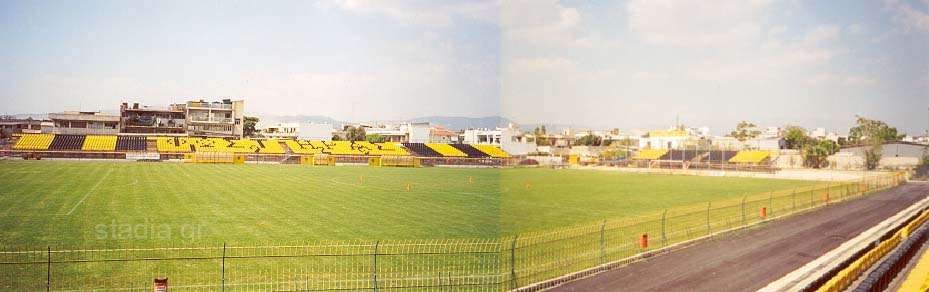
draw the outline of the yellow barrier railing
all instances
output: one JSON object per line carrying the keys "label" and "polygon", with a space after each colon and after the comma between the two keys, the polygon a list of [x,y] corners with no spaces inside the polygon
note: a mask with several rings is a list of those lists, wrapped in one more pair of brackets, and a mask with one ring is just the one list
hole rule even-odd
{"label": "yellow barrier railing", "polygon": [[923,213],[896,232],[889,238],[867,252],[844,269],[840,271],[816,291],[819,292],[835,292],[844,291],[875,263],[898,245],[909,236],[912,231],[918,228],[929,219],[929,211],[924,211]]}

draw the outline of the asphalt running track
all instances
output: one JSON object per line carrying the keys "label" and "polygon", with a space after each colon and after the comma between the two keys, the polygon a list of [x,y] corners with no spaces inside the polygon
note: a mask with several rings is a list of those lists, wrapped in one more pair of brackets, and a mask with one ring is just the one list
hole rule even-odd
{"label": "asphalt running track", "polygon": [[561,292],[652,291],[755,291],[761,288],[835,248],[844,242],[929,195],[929,184],[909,184],[856,200],[844,202],[770,223],[765,226],[696,245],[559,286],[546,291]]}

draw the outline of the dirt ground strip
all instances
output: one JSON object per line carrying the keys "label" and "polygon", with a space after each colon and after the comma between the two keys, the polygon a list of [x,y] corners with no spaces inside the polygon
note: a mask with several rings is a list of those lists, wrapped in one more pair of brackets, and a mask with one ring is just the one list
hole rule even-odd
{"label": "dirt ground strip", "polygon": [[755,291],[835,248],[848,239],[853,237],[929,195],[929,184],[910,184],[864,198],[838,204],[771,223],[765,226],[691,247],[563,285],[549,290],[557,292],[658,291]]}

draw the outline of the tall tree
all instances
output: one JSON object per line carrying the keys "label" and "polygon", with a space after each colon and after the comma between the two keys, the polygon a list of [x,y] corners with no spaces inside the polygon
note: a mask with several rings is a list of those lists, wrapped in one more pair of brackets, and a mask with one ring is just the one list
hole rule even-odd
{"label": "tall tree", "polygon": [[816,143],[814,139],[808,136],[806,129],[799,126],[788,125],[784,129],[784,137],[786,141],[788,149],[801,149],[808,145]]}
{"label": "tall tree", "polygon": [[807,167],[820,168],[828,167],[828,156],[832,155],[839,151],[840,147],[832,140],[823,140],[815,144],[809,144],[803,147],[802,152],[804,163]]}
{"label": "tall tree", "polygon": [[898,134],[897,128],[891,127],[883,121],[870,119],[860,116],[856,116],[856,126],[849,130],[849,138],[851,143],[857,145],[873,145],[878,142],[881,143],[900,140],[906,135]]}
{"label": "tall tree", "polygon": [[348,126],[345,130],[345,132],[346,140],[354,142],[355,141],[361,141],[366,139],[365,130],[363,127]]}
{"label": "tall tree", "polygon": [[591,134],[586,135],[580,138],[575,141],[575,145],[590,146],[601,146],[602,141],[601,137]]}
{"label": "tall tree", "polygon": [[256,130],[256,126],[259,121],[259,117],[252,117],[246,116],[244,117],[243,126],[243,131],[245,136],[252,136],[255,134]]}
{"label": "tall tree", "polygon": [[537,146],[548,146],[549,142],[545,136],[547,135],[546,130],[544,125],[540,127],[536,127],[533,132],[533,136],[535,137],[535,141]]}
{"label": "tall tree", "polygon": [[899,141],[906,135],[898,134],[896,127],[891,127],[883,121],[870,119],[860,116],[856,116],[856,126],[849,130],[849,135],[850,143],[854,145],[865,146],[871,146],[865,152],[865,167],[870,170],[876,169],[879,165],[882,154],[882,147],[883,143],[891,141]]}
{"label": "tall tree", "polygon": [[742,121],[737,124],[736,130],[730,132],[728,136],[733,137],[743,142],[748,139],[757,137],[761,134],[761,130],[756,130],[756,125],[752,123],[746,121]]}

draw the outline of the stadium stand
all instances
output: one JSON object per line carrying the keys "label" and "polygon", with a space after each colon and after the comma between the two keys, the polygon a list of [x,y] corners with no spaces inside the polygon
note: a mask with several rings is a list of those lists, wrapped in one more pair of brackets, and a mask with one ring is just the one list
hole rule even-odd
{"label": "stadium stand", "polygon": [[684,161],[691,161],[695,159],[700,157],[706,153],[706,151],[690,150],[669,150],[666,154],[659,158],[659,160]]}
{"label": "stadium stand", "polygon": [[157,148],[159,152],[193,152],[193,146],[187,142],[188,138],[168,137],[157,137]]}
{"label": "stadium stand", "polygon": [[22,134],[14,145],[12,149],[21,150],[47,150],[52,142],[55,135],[51,134]]}
{"label": "stadium stand", "polygon": [[495,158],[508,158],[512,157],[509,154],[493,145],[483,144],[470,144],[470,146]]}
{"label": "stadium stand", "polygon": [[120,136],[116,139],[115,150],[120,151],[147,151],[147,141],[146,137]]}
{"label": "stadium stand", "polygon": [[277,140],[259,140],[257,141],[259,148],[257,152],[267,154],[281,154],[285,153],[283,148]]}
{"label": "stadium stand", "polygon": [[477,158],[486,158],[491,156],[467,144],[448,144],[451,146],[466,154],[467,154],[468,157]]}
{"label": "stadium stand", "polygon": [[738,151],[720,150],[713,150],[708,153],[707,157],[703,160],[704,162],[719,163],[726,163],[738,153]]}
{"label": "stadium stand", "polygon": [[293,153],[300,154],[318,154],[322,153],[322,149],[312,146],[310,141],[300,140],[283,140],[289,149],[290,148]]}
{"label": "stadium stand", "polygon": [[51,143],[48,147],[48,149],[53,150],[81,150],[86,136],[82,135],[55,135]]}
{"label": "stadium stand", "polygon": [[427,157],[441,157],[442,155],[431,148],[426,146],[424,143],[402,143],[402,145],[416,156]]}
{"label": "stadium stand", "polygon": [[382,143],[374,143],[375,148],[368,152],[369,155],[392,155],[405,156],[409,156],[409,153],[401,147],[398,147],[396,143],[388,142]]}
{"label": "stadium stand", "polygon": [[772,151],[748,150],[738,151],[738,153],[727,161],[731,163],[759,163],[765,160],[771,155]]}
{"label": "stadium stand", "polygon": [[448,157],[467,157],[467,154],[448,144],[440,143],[426,143],[425,145],[443,156]]}
{"label": "stadium stand", "polygon": [[667,154],[669,150],[657,149],[642,149],[631,159],[638,160],[656,160]]}
{"label": "stadium stand", "polygon": [[357,143],[350,141],[331,141],[322,143],[328,147],[323,151],[335,155],[363,155],[364,153],[357,148],[359,147],[354,145]]}
{"label": "stadium stand", "polygon": [[105,135],[107,136],[99,135],[88,135],[85,139],[81,150],[90,151],[114,151],[116,148],[117,136]]}
{"label": "stadium stand", "polygon": [[204,138],[187,138],[188,142],[194,146],[195,151],[200,152],[218,152],[243,153],[283,154],[284,150],[277,141],[272,140],[264,141],[245,139]]}

